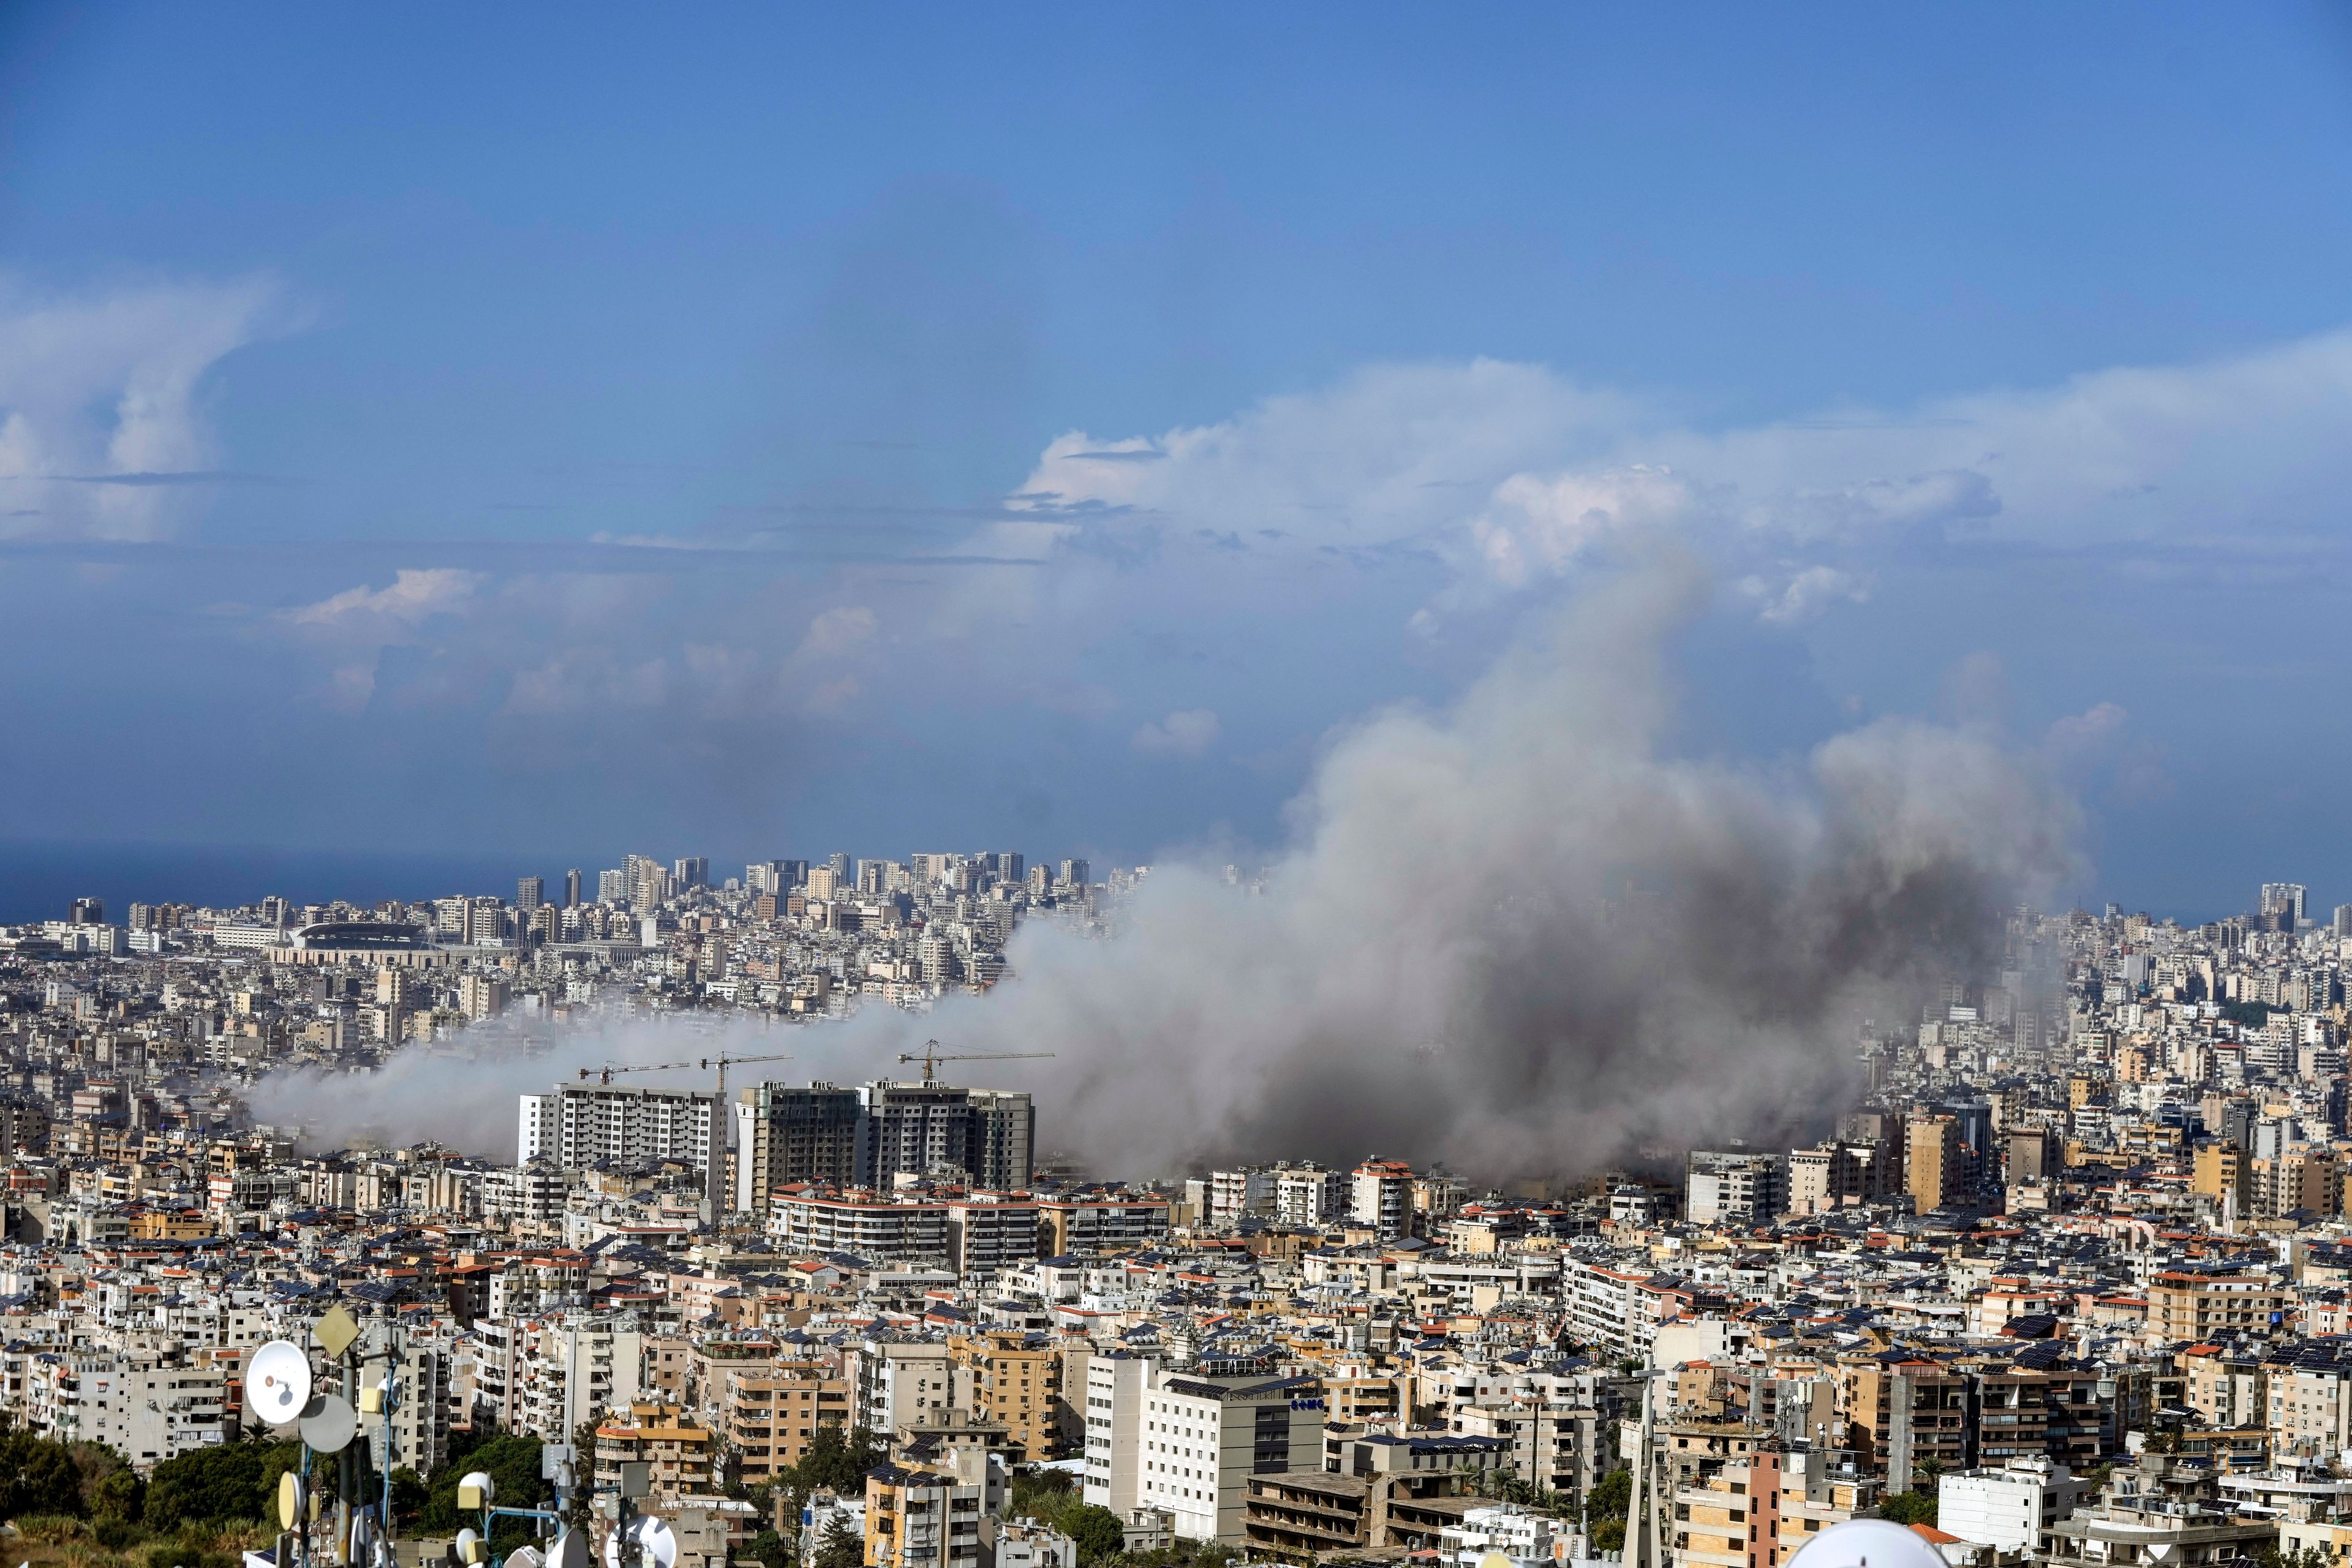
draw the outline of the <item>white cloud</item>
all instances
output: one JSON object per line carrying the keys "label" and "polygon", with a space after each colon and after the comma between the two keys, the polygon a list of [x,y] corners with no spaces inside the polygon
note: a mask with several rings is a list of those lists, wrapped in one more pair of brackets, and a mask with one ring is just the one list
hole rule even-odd
{"label": "white cloud", "polygon": [[1693,501],[1688,487],[1664,468],[1638,464],[1591,473],[1573,472],[1546,479],[1520,473],[1496,486],[1490,508],[1468,525],[1486,568],[1506,586],[1521,586],[1538,576],[1557,576],[1581,562],[1591,551],[1632,532],[1672,527],[1688,518]]}
{"label": "white cloud", "polygon": [[238,477],[218,472],[219,453],[201,415],[196,394],[205,376],[222,358],[272,329],[286,317],[278,289],[265,279],[222,284],[164,284],[74,295],[46,295],[0,280],[0,511],[21,513],[0,526],[8,534],[137,541],[163,537],[217,484]]}
{"label": "white cloud", "polygon": [[1147,722],[1137,729],[1130,739],[1133,749],[1147,755],[1193,759],[1202,754],[1217,739],[1222,729],[1217,715],[1212,710],[1202,709],[1172,710],[1159,721]]}
{"label": "white cloud", "polygon": [[[1318,392],[1270,400],[1219,423],[1116,440],[1076,432],[1055,440],[1008,505],[1032,514],[1020,547],[1056,555],[1057,574],[1027,592],[1118,569],[1168,579],[1227,560],[1220,592],[1250,563],[1373,562],[1410,550],[1433,565],[1433,601],[1440,606],[1572,574],[1606,548],[1647,532],[1669,532],[1738,582],[1753,576],[1759,616],[1798,621],[1868,592],[1871,562],[1916,541],[1969,537],[2044,545],[2247,550],[2252,537],[2287,550],[2342,548],[2336,502],[2352,482],[2352,333],[2331,333],[2204,364],[2106,369],[2044,388],[1957,394],[1901,410],[1853,409],[1715,432],[1677,426],[1639,401],[1579,385],[1540,367],[1494,363],[1369,368]],[[1133,542],[1124,560],[1103,542]]]}
{"label": "white cloud", "polygon": [[831,607],[814,617],[794,657],[811,658],[839,656],[870,640],[877,631],[878,620],[874,611],[866,605]]}
{"label": "white cloud", "polygon": [[662,706],[671,694],[669,665],[660,658],[625,665],[604,649],[574,649],[516,672],[501,710],[502,714],[548,717],[614,710],[639,711]]}
{"label": "white cloud", "polygon": [[281,613],[285,620],[299,626],[365,640],[394,640],[431,616],[465,608],[486,581],[485,574],[457,568],[402,569],[398,571],[392,584],[378,590],[361,584],[315,603]]}
{"label": "white cloud", "polygon": [[1838,602],[1866,602],[1871,593],[1868,579],[1837,568],[1817,564],[1800,569],[1784,580],[1756,574],[1742,579],[1738,585],[1744,595],[1758,603],[1759,618],[1768,623],[1783,626],[1799,624],[1817,617]]}

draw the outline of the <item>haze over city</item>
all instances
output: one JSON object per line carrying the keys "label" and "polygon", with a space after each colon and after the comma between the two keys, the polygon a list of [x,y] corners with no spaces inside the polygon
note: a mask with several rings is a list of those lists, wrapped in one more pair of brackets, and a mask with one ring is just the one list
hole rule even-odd
{"label": "haze over city", "polygon": [[2352,1559],[2352,858],[2339,819],[2352,718],[2337,697],[2352,472],[2352,23],[2326,5],[2021,8],[248,7],[0,7],[0,1548],[33,1568],[2318,1568]]}

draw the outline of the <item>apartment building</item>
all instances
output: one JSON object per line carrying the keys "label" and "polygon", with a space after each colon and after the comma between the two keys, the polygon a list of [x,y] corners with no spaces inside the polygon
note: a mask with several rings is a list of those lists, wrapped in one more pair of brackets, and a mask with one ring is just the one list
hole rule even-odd
{"label": "apartment building", "polygon": [[671,1499],[711,1490],[719,1482],[712,1429],[687,1420],[677,1406],[648,1401],[636,1401],[616,1410],[596,1426],[593,1461],[594,1486],[601,1489],[618,1489],[622,1464],[641,1462],[647,1466],[654,1496]]}
{"label": "apartment building", "polygon": [[2238,1334],[2271,1332],[2283,1320],[2286,1291],[2278,1278],[2224,1267],[2213,1268],[2177,1268],[2159,1272],[2147,1287],[2147,1326],[2149,1334],[2178,1341],[2199,1342]]}
{"label": "apartment building", "polygon": [[961,1372],[968,1406],[978,1417],[1001,1423],[1023,1460],[1038,1463],[1064,1457],[1064,1422],[1068,1412],[1063,1399],[1063,1358],[1060,1351],[1043,1337],[1005,1331],[949,1339],[950,1362]]}
{"label": "apartment building", "polygon": [[730,1366],[717,1377],[715,1392],[725,1442],[740,1462],[741,1481],[755,1486],[800,1462],[818,1432],[828,1426],[842,1430],[850,1425],[850,1383],[818,1363],[772,1362],[755,1367]]}

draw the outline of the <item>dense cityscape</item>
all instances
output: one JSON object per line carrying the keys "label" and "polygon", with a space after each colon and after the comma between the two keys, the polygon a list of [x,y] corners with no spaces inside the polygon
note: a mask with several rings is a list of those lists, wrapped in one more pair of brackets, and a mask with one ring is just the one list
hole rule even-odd
{"label": "dense cityscape", "polygon": [[1050,920],[1117,942],[1121,902],[1148,874],[991,854],[756,863],[716,884],[696,858],[520,881],[514,897],[223,910],[79,901],[57,921],[0,931],[0,1150],[7,1160],[0,1363],[12,1443],[79,1456],[49,1483],[21,1463],[15,1512],[106,1519],[106,1497],[144,1489],[148,1523],[201,1474],[283,1444],[247,1386],[257,1346],[354,1339],[395,1385],[366,1407],[398,1551],[454,1526],[455,1472],[520,1450],[573,1457],[579,1491],[624,1481],[697,1568],[735,1561],[883,1568],[1158,1559],[1632,1561],[1770,1568],[1830,1523],[1874,1514],[1918,1524],[1952,1564],[2337,1560],[2352,1540],[2352,1266],[2344,974],[2352,906],[2315,920],[2301,885],[2265,884],[2249,912],[2194,927],[2121,911],[2010,914],[1998,969],[1948,978],[1913,1022],[1824,1045],[1853,1058],[1854,1095],[1804,1147],[1668,1150],[1634,1168],[1486,1186],[1390,1149],[1328,1168],[1302,1159],[1172,1173],[1081,1169],[1026,1091],[961,1088],[952,1041],[860,1085],[789,1081],[753,1053],[703,1059],[712,1088],[635,1084],[629,1062],[518,1097],[511,1159],[440,1144],[331,1149],[248,1108],[268,1075],[306,1066],[349,1075],[357,1095],[393,1052],[460,1053],[490,1019],[641,1011],[811,1025],[1000,984],[1014,931]]}

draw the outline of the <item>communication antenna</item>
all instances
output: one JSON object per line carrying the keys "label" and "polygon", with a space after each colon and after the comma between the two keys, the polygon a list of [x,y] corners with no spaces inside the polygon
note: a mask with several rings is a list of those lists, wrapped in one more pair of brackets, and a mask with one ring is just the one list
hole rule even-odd
{"label": "communication antenna", "polygon": [[547,1557],[546,1568],[590,1568],[591,1553],[588,1542],[582,1532],[566,1526],[557,1538]]}
{"label": "communication antenna", "polygon": [[259,1347],[248,1360],[245,1373],[245,1396],[248,1407],[264,1425],[282,1426],[298,1423],[311,1397],[312,1377],[308,1357],[302,1348],[288,1341],[271,1341]]}
{"label": "communication antenna", "polygon": [[350,1403],[335,1393],[314,1395],[303,1409],[298,1424],[302,1441],[317,1453],[338,1453],[350,1446],[358,1432],[357,1415]]}

